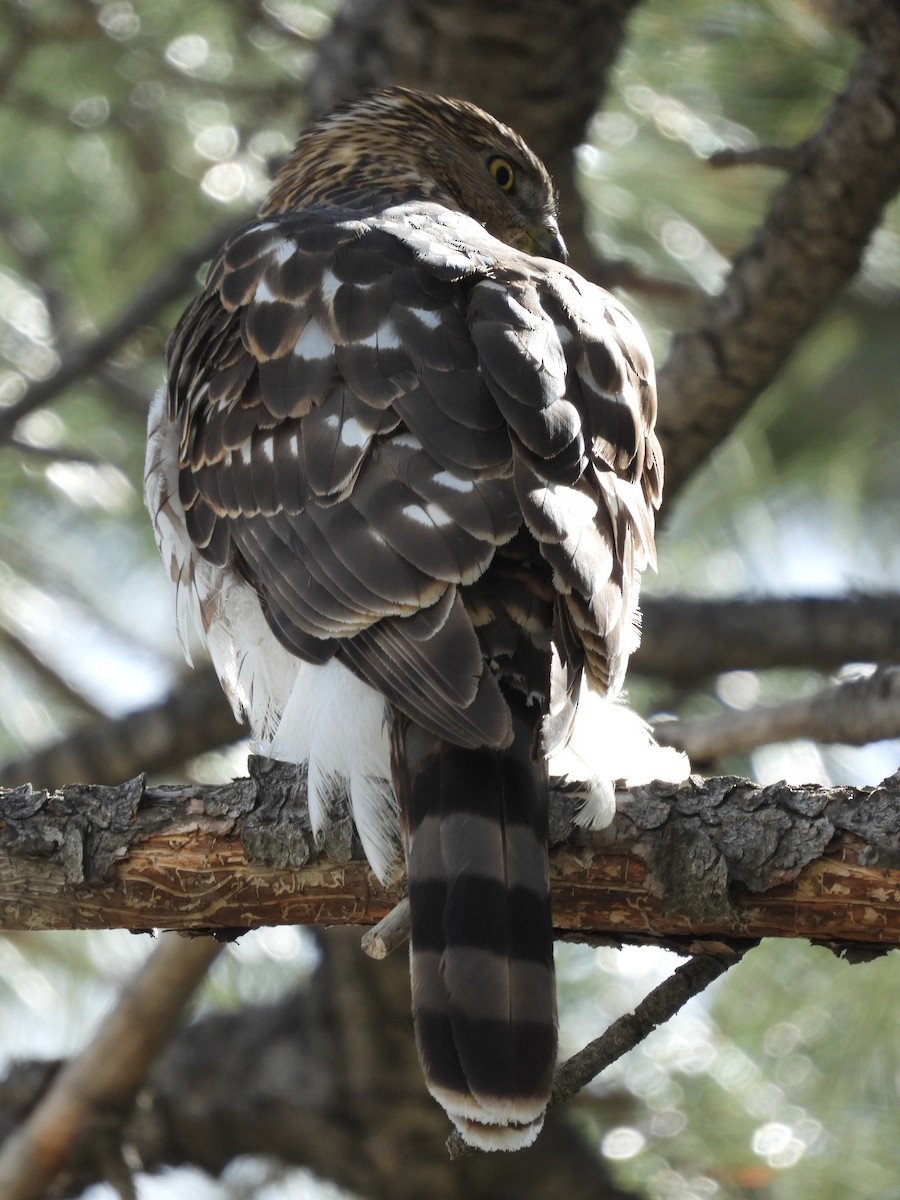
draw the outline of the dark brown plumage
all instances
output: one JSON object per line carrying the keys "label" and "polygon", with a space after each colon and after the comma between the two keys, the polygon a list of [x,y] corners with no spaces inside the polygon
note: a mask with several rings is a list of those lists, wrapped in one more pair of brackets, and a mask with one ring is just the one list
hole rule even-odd
{"label": "dark brown plumage", "polygon": [[619,303],[563,266],[553,187],[544,167],[515,134],[473,105],[396,89],[353,102],[306,129],[257,219],[232,238],[212,266],[206,287],[182,318],[168,346],[168,390],[151,412],[147,495],[160,547],[183,601],[195,607],[224,685],[265,751],[308,765],[313,822],[322,825],[336,790],[349,790],[358,827],[375,870],[389,872],[392,807],[399,802],[412,902],[413,1012],[426,1080],[467,1139],[485,1147],[527,1145],[541,1125],[557,1051],[547,861],[548,755],[570,735],[583,675],[600,694],[616,695],[633,645],[639,571],[653,558],[653,522],[661,486],[652,365],[640,330]]}

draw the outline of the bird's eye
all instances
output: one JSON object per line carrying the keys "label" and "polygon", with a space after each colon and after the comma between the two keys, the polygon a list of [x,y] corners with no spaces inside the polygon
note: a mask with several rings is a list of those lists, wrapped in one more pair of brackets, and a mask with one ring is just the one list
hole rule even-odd
{"label": "bird's eye", "polygon": [[515,181],[515,172],[511,163],[505,158],[501,156],[495,156],[488,160],[488,169],[499,187],[506,192],[510,192],[513,188]]}

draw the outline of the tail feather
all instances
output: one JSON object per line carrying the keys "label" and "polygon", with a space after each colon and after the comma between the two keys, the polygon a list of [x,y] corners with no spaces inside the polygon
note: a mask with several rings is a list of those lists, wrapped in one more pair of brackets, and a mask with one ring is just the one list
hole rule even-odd
{"label": "tail feather", "polygon": [[428,1087],[469,1142],[487,1149],[516,1149],[531,1143],[541,1128],[556,1059],[556,1007],[547,854],[548,788],[546,764],[532,753],[539,712],[521,699],[513,702],[515,739],[507,750],[454,746],[405,721],[394,732],[394,771],[406,829],[411,915],[411,964],[413,1012],[417,1042]]}

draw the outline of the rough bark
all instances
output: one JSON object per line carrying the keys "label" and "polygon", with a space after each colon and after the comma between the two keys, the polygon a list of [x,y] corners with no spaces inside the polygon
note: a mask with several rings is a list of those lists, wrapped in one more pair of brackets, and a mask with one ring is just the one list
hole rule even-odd
{"label": "rough bark", "polygon": [[[890,948],[900,942],[900,775],[875,789],[760,787],[738,778],[693,779],[681,785],[655,785],[620,793],[620,812],[610,829],[594,835],[572,825],[578,801],[568,794],[555,797],[552,862],[554,918],[558,933],[584,940],[655,941],[697,952],[721,950],[722,944],[767,936],[803,937],[833,946]],[[118,787],[73,787],[51,794],[21,789],[0,793],[0,926],[10,929],[125,928],[223,929],[275,924],[369,924],[382,918],[402,894],[402,881],[385,888],[369,873],[354,841],[349,819],[339,820],[324,846],[316,847],[305,806],[303,777],[294,768],[251,757],[251,776],[220,788],[147,787],[140,778]]]}
{"label": "rough bark", "polygon": [[[427,1097],[411,1035],[407,962],[403,954],[375,964],[360,952],[358,930],[332,930],[320,939],[321,963],[307,986],[273,1004],[204,1017],[178,1033],[145,1084],[140,1105],[129,1114],[121,1137],[130,1159],[136,1155],[148,1172],[189,1163],[216,1176],[239,1155],[263,1155],[312,1170],[318,1177],[377,1200],[495,1200],[501,1196],[548,1200],[564,1195],[575,1200],[627,1200],[631,1194],[616,1188],[589,1142],[567,1121],[565,1108],[552,1112],[535,1147],[515,1155],[474,1155],[450,1165],[445,1144],[449,1129],[444,1113]],[[0,1134],[20,1120],[53,1078],[56,1064],[21,1063],[0,1082]],[[80,1145],[80,1155],[56,1195],[75,1196],[108,1173],[102,1142],[96,1138]]]}

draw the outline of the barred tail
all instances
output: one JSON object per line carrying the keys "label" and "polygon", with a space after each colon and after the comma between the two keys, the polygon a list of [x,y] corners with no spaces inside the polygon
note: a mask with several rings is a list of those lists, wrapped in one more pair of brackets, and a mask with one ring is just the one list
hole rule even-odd
{"label": "barred tail", "polygon": [[412,1007],[417,1043],[427,1085],[467,1141],[484,1149],[516,1149],[529,1145],[541,1129],[556,1060],[556,1004],[547,856],[548,786],[545,762],[534,757],[536,710],[513,699],[514,742],[508,749],[464,748],[443,741],[411,724],[399,722],[393,737],[395,778],[406,828],[411,920]]}

